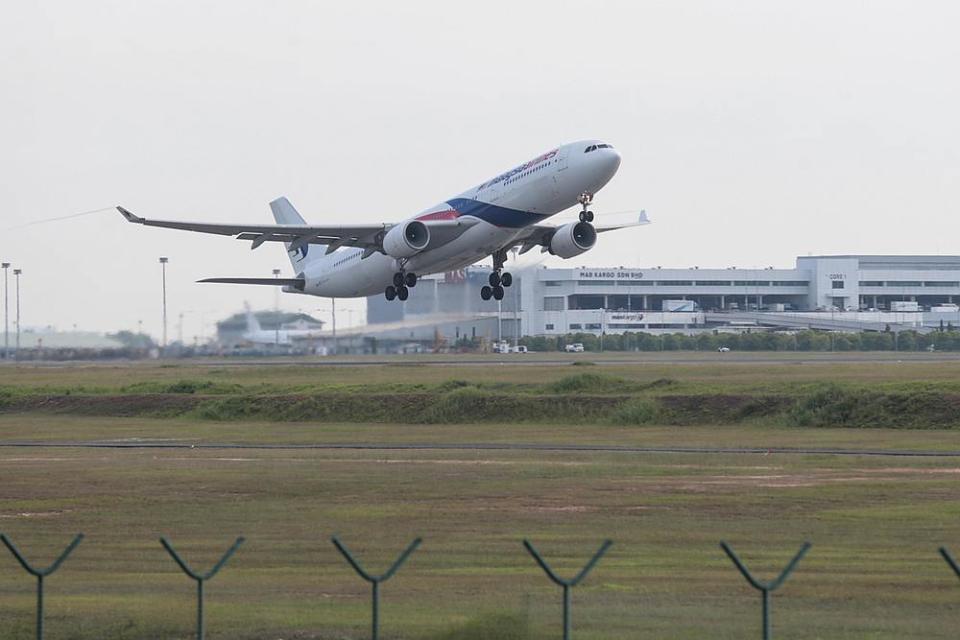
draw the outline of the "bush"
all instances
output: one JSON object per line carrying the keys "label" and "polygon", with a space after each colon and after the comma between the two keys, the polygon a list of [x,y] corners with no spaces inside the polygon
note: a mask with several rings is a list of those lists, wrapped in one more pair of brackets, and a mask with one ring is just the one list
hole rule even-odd
{"label": "bush", "polygon": [[633,385],[628,381],[622,378],[594,373],[580,373],[571,376],[567,376],[547,386],[547,392],[560,394],[579,393],[610,393],[621,392],[632,389]]}
{"label": "bush", "polygon": [[453,379],[444,382],[437,386],[437,390],[440,392],[447,392],[470,386],[472,385],[467,381],[457,379]]}
{"label": "bush", "polygon": [[628,401],[619,406],[612,415],[611,420],[613,423],[623,425],[642,425],[653,424],[662,420],[662,411],[659,405],[654,400],[646,398],[639,398]]}
{"label": "bush", "polygon": [[241,385],[218,382],[207,380],[188,380],[184,379],[172,383],[164,382],[142,382],[122,387],[122,393],[147,394],[151,393],[162,394],[192,394],[196,393],[213,394],[221,394],[238,393],[245,390]]}

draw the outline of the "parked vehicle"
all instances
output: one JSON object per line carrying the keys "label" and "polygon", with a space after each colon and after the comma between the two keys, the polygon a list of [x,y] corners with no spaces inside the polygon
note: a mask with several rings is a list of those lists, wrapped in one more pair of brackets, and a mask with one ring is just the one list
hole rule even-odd
{"label": "parked vehicle", "polygon": [[718,348],[718,352],[721,353],[723,353],[730,352],[730,348],[725,346],[722,346]]}
{"label": "parked vehicle", "polygon": [[564,348],[566,352],[572,352],[577,353],[584,352],[584,345],[581,343],[573,343],[571,344],[567,344]]}

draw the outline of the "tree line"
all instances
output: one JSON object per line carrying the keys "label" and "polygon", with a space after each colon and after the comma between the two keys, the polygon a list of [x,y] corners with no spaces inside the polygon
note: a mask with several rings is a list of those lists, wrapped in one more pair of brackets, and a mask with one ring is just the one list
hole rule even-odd
{"label": "tree line", "polygon": [[588,333],[574,333],[561,336],[522,337],[520,343],[532,351],[563,351],[567,344],[582,343],[586,351],[715,351],[722,347],[743,351],[960,351],[960,330],[947,330],[925,334],[909,331],[895,333],[891,331],[851,333],[838,333],[807,330],[793,333],[762,332],[732,333],[711,332],[692,335],[677,333],[656,334],[633,332],[600,336]]}

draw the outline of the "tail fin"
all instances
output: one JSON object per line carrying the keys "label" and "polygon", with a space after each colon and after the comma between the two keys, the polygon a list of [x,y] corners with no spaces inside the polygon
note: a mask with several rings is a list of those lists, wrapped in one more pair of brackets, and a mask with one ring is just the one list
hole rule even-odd
{"label": "tail fin", "polygon": [[[277,224],[283,224],[302,225],[307,223],[296,210],[286,197],[280,197],[270,202],[270,207]],[[310,243],[291,251],[291,243],[285,243],[285,247],[292,265],[295,273],[301,274],[307,263],[322,253],[312,255],[308,258],[311,246]]]}
{"label": "tail fin", "polygon": [[253,333],[261,331],[261,327],[258,320],[255,315],[252,311],[248,303],[245,303],[247,330],[249,333]]}

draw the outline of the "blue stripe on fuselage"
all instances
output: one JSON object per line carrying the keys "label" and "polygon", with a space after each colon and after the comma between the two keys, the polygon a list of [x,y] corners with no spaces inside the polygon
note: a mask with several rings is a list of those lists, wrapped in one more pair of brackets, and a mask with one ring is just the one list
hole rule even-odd
{"label": "blue stripe on fuselage", "polygon": [[467,215],[472,216],[499,227],[520,228],[538,223],[548,216],[541,214],[503,207],[467,198],[456,198],[446,202],[461,215]]}

